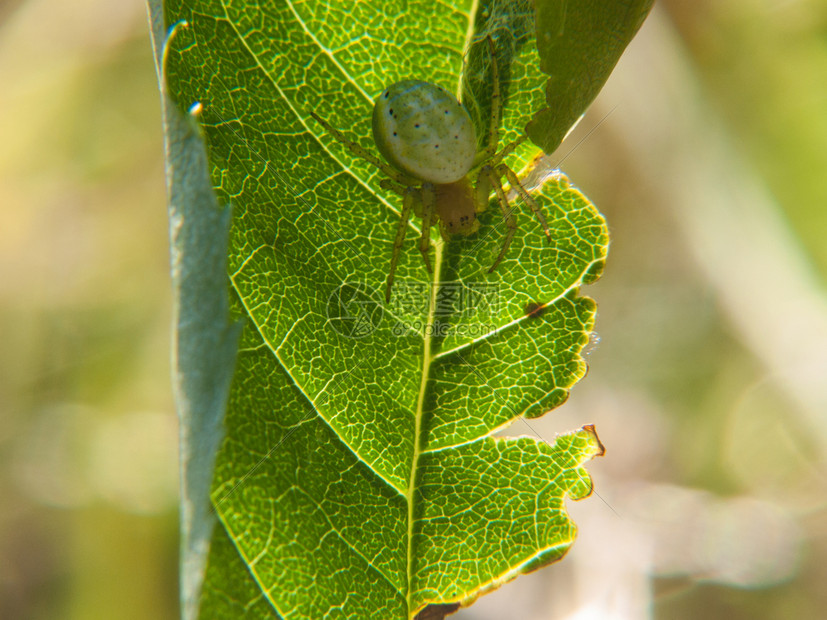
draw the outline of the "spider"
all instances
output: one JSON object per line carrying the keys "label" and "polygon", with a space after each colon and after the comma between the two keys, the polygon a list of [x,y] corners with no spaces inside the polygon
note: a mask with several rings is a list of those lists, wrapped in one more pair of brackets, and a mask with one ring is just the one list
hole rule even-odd
{"label": "spider", "polygon": [[412,212],[423,220],[419,248],[428,272],[432,273],[429,252],[431,226],[439,224],[441,234],[446,241],[452,235],[468,236],[479,229],[477,215],[487,208],[492,187],[496,195],[507,230],[501,249],[487,273],[492,272],[504,257],[518,227],[501,181],[503,176],[529,206],[539,221],[548,240],[551,236],[547,223],[538,205],[523,187],[515,173],[502,161],[526,139],[525,134],[498,151],[500,115],[501,111],[499,76],[493,44],[489,38],[492,74],[491,112],[487,146],[478,153],[475,130],[466,107],[442,87],[421,80],[406,80],[395,83],[383,90],[375,102],[372,120],[374,141],[386,164],[312,111],[311,115],[330,134],[354,154],[372,164],[388,177],[380,181],[380,186],[401,196],[403,203],[386,284],[385,301],[389,302],[396,269]]}

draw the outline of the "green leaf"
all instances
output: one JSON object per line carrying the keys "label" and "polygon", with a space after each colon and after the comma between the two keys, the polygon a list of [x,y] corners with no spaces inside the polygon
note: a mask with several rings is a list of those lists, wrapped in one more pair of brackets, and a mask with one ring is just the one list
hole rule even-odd
{"label": "green leaf", "polygon": [[210,545],[210,559],[203,586],[203,593],[200,599],[200,620],[224,620],[238,618],[249,620],[265,619],[270,620],[274,617],[273,608],[243,561],[225,529],[215,527]]}
{"label": "green leaf", "polygon": [[180,112],[170,100],[161,72],[166,39],[160,2],[149,0],[148,5],[153,45],[160,86],[165,140],[170,230],[174,338],[173,380],[180,431],[181,503],[181,595],[182,617],[188,620],[198,618],[198,604],[215,521],[209,495],[216,454],[223,436],[222,425],[232,377],[240,326],[229,324],[229,304],[226,286],[227,259],[226,251],[230,212],[217,203],[208,173],[207,155],[195,123]]}
{"label": "green leaf", "polygon": [[532,141],[548,153],[555,150],[568,132],[601,90],[622,53],[642,24],[655,0],[538,0],[536,5],[537,37],[541,70],[549,76],[546,88],[546,107],[538,111],[525,129]]}
{"label": "green leaf", "polygon": [[[594,302],[577,294],[580,286],[599,277],[609,241],[603,218],[562,173],[551,174],[535,192],[554,236],[550,245],[527,207],[517,201],[520,225],[507,255],[494,273],[487,274],[506,233],[496,204],[481,216],[480,232],[448,243],[432,237],[433,287],[414,247],[421,223],[415,219],[401,257],[391,305],[380,304],[400,208],[398,197],[380,188],[381,175],[321,129],[309,115],[311,109],[375,153],[370,134],[371,101],[389,83],[411,77],[435,81],[464,96],[485,145],[492,72],[486,37],[493,38],[504,91],[501,145],[517,137],[543,100],[546,77],[539,70],[531,3],[333,2],[174,2],[166,5],[167,23],[177,24],[167,54],[167,79],[179,105],[200,119],[209,150],[212,179],[221,200],[234,206],[228,256],[232,312],[247,319],[238,354],[226,421],[226,437],[217,460],[211,499],[229,540],[215,534],[207,574],[207,587],[200,613],[219,618],[221,605],[261,610],[261,593],[275,615],[286,618],[354,617],[411,618],[429,605],[464,603],[522,573],[561,558],[576,532],[565,511],[564,499],[586,497],[592,486],[583,464],[603,450],[591,426],[544,442],[527,421],[561,404],[587,369],[580,355],[594,323]],[[494,438],[491,434],[521,418],[530,437]],[[519,171],[537,152],[525,143],[507,162]]]}

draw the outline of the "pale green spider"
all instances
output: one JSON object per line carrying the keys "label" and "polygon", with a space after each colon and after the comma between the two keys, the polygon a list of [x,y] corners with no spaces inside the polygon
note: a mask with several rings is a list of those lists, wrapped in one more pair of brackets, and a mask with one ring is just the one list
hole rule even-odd
{"label": "pale green spider", "polygon": [[430,228],[439,222],[442,236],[447,239],[452,235],[469,235],[479,230],[478,214],[487,208],[492,187],[496,195],[508,230],[501,249],[489,270],[493,271],[504,256],[516,231],[516,219],[500,180],[503,176],[529,206],[541,224],[549,242],[552,238],[547,223],[538,205],[523,187],[514,172],[502,160],[526,139],[524,135],[497,152],[501,108],[499,77],[493,46],[490,40],[492,75],[491,113],[487,146],[478,153],[475,130],[466,108],[445,89],[425,81],[407,80],[396,83],[384,89],[375,102],[372,122],[374,142],[388,164],[383,162],[313,112],[309,112],[332,136],[357,156],[373,164],[389,178],[380,181],[380,186],[403,196],[403,205],[394,243],[385,297],[389,301],[396,268],[412,211],[423,220],[419,248],[428,271],[432,272],[429,256]]}

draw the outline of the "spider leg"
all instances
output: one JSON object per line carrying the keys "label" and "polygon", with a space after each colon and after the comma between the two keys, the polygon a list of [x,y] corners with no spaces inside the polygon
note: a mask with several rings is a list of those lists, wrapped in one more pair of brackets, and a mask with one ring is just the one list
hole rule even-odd
{"label": "spider leg", "polygon": [[432,273],[432,270],[429,257],[430,237],[430,230],[436,206],[434,191],[433,186],[429,183],[422,185],[421,196],[422,194],[422,231],[419,243],[419,249],[429,273]]}
{"label": "spider leg", "polygon": [[406,176],[380,160],[357,143],[347,138],[343,133],[332,126],[313,111],[309,111],[310,115],[325,128],[326,131],[355,155],[360,158],[370,163],[399,185],[405,187],[412,184]]}
{"label": "spider leg", "polygon": [[499,128],[501,108],[499,71],[494,44],[492,39],[489,35],[486,40],[489,48],[491,59],[492,88],[491,91],[491,110],[489,123],[488,142],[484,152],[483,160],[488,160],[496,153],[499,140]]}
{"label": "spider leg", "polygon": [[403,197],[404,197],[409,188],[408,186],[404,186],[390,179],[382,179],[379,183],[380,187],[386,190],[391,191]]}
{"label": "spider leg", "polygon": [[552,238],[547,222],[539,206],[536,202],[525,189],[520,182],[516,174],[506,165],[501,165],[497,167],[497,172],[505,176],[513,189],[518,193],[529,206],[542,226],[548,242],[551,242]]}
{"label": "spider leg", "polygon": [[491,161],[492,165],[496,163],[497,164],[503,161],[503,159],[509,155],[520,145],[527,139],[527,135],[524,134],[519,137],[507,145],[499,152],[492,156]]}
{"label": "spider leg", "polygon": [[390,179],[382,179],[378,184],[384,189],[393,192],[404,198],[409,191],[414,194],[413,212],[417,217],[422,218],[422,201],[420,197],[420,193],[418,187],[401,185]]}
{"label": "spider leg", "polygon": [[474,188],[474,205],[476,213],[481,213],[487,209],[489,202],[489,198],[492,187],[491,186],[490,176],[486,173],[491,166],[483,166],[477,174],[476,181]]}
{"label": "spider leg", "polygon": [[415,202],[416,194],[414,190],[407,190],[404,195],[402,211],[398,225],[394,242],[391,262],[386,284],[385,302],[389,304],[391,291],[397,266],[407,230],[412,208]]}
{"label": "spider leg", "polygon": [[513,208],[510,207],[499,177],[497,173],[489,167],[486,167],[486,172],[495,190],[504,220],[508,229],[500,252],[491,267],[489,268],[488,273],[493,272],[505,255],[516,232],[517,226],[516,218]]}

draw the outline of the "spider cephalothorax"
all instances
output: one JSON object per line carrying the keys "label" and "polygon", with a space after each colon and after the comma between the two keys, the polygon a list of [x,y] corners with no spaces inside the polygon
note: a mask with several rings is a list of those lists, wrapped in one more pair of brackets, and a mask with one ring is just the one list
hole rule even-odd
{"label": "spider cephalothorax", "polygon": [[466,108],[444,88],[425,81],[407,80],[395,83],[383,90],[375,102],[373,113],[373,135],[375,144],[387,163],[381,161],[311,111],[312,116],[332,135],[358,156],[372,163],[388,177],[380,182],[381,186],[398,194],[404,199],[396,234],[386,288],[386,301],[389,301],[396,268],[412,211],[423,220],[419,248],[429,273],[431,269],[429,257],[430,227],[438,223],[443,237],[471,234],[479,229],[477,214],[487,209],[491,190],[495,192],[508,230],[500,252],[489,270],[493,271],[504,256],[516,231],[516,220],[502,185],[503,176],[530,207],[540,221],[546,236],[550,239],[548,226],[537,204],[521,185],[517,176],[503,161],[526,137],[520,138],[498,151],[500,114],[499,76],[493,46],[489,40],[492,62],[491,114],[487,146],[478,153],[476,133]]}

